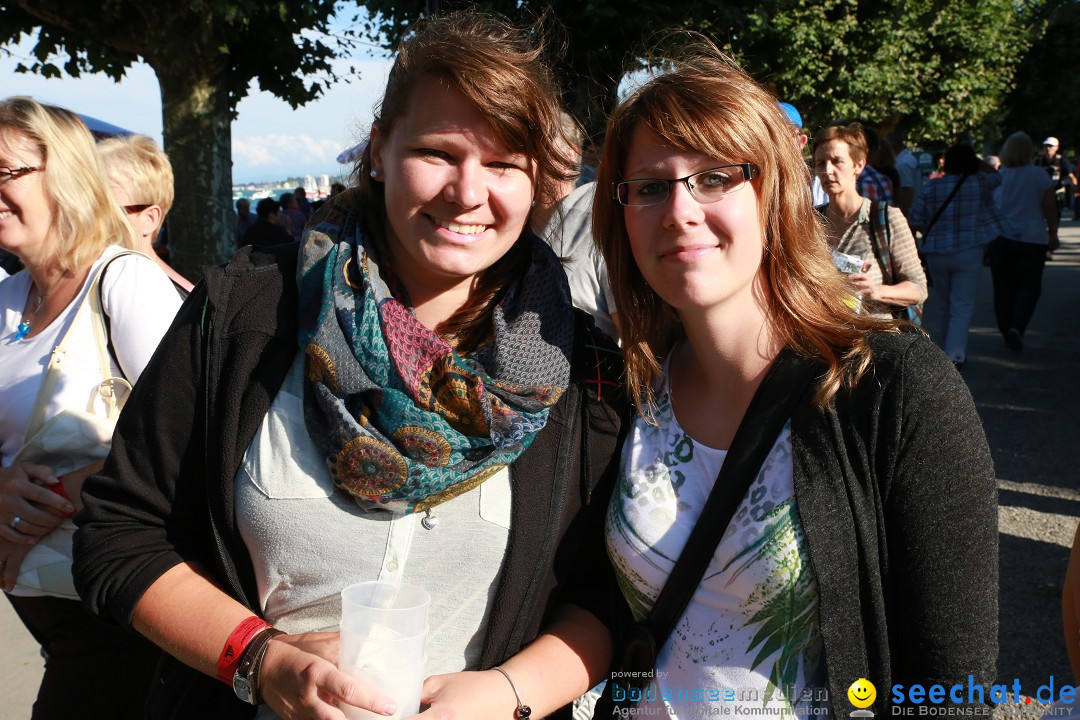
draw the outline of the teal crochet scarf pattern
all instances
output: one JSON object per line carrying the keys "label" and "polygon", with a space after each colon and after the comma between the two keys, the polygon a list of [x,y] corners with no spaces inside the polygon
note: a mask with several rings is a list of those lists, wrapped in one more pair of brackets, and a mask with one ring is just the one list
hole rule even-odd
{"label": "teal crochet scarf pattern", "polygon": [[527,232],[518,242],[528,243],[532,258],[527,271],[507,292],[492,314],[493,340],[465,356],[417,320],[411,309],[391,292],[375,243],[362,232],[362,205],[355,190],[334,197],[303,236],[298,273],[300,322],[299,341],[305,352],[305,422],[313,442],[323,454],[336,486],[365,509],[405,513],[422,512],[474,488],[514,461],[531,443],[569,382],[573,314],[567,282],[560,263],[546,243]]}

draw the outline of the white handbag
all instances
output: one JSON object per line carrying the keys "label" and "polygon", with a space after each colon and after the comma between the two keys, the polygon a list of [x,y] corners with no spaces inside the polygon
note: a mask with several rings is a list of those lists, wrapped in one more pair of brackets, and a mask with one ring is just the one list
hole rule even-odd
{"label": "white handbag", "polygon": [[[112,375],[104,317],[99,288],[104,271],[114,259],[137,252],[125,251],[112,256],[99,268],[81,301],[71,324],[52,354],[30,416],[24,445],[13,459],[13,464],[38,464],[50,467],[57,478],[106,458],[111,446],[112,435],[117,419],[132,387],[125,378]],[[15,589],[62,598],[78,599],[72,576],[72,542],[76,525],[68,518],[33,546],[22,562]],[[84,326],[88,314],[91,321],[102,381],[88,389],[88,399],[84,409],[66,408],[47,420],[44,416],[68,354],[77,351],[67,348],[73,328]]]}

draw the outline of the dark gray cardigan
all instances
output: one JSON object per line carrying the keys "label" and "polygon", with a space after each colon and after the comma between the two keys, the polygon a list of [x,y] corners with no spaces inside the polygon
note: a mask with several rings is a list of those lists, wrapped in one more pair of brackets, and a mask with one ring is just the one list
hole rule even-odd
{"label": "dark gray cardigan", "polygon": [[911,333],[873,336],[873,367],[853,390],[841,392],[834,401],[835,413],[820,412],[807,397],[793,414],[791,425],[796,499],[819,589],[819,612],[832,702],[837,718],[851,713],[846,690],[857,678],[868,678],[878,689],[873,709],[879,718],[889,716],[892,684],[967,685],[969,674],[983,686],[995,682],[997,648],[998,536],[995,474],[985,435],[968,388],[946,357],[924,336]]}

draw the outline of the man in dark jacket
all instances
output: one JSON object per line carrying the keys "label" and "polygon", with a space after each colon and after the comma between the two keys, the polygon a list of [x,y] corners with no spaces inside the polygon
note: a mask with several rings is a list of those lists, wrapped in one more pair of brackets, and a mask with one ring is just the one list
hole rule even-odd
{"label": "man in dark jacket", "polygon": [[251,245],[255,247],[261,247],[292,242],[292,238],[283,226],[280,217],[281,206],[278,202],[270,198],[261,199],[256,208],[257,220],[245,233],[241,239],[241,245]]}

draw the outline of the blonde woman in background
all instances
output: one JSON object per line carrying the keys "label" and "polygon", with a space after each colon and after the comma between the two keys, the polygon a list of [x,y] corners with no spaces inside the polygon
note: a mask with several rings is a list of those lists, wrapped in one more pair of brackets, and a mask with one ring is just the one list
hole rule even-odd
{"label": "blonde woman in background", "polygon": [[990,244],[991,273],[993,282],[995,315],[999,329],[1007,346],[1017,352],[1023,350],[1023,338],[1041,293],[1041,280],[1047,256],[1059,246],[1058,233],[1059,219],[1054,183],[1045,170],[1033,164],[1034,146],[1030,137],[1021,131],[1008,137],[1001,151],[1001,184],[994,192],[994,199],[1006,225],[1003,234]]}
{"label": "blonde woman in background", "polygon": [[193,288],[193,284],[160,258],[154,250],[154,245],[174,198],[173,174],[169,158],[152,139],[144,135],[131,135],[104,140],[97,146],[104,162],[113,197],[123,209],[136,234],[137,249],[155,260],[184,298]]}
{"label": "blonde woman in background", "polygon": [[16,255],[26,268],[0,283],[0,563],[6,596],[31,634],[41,644],[46,668],[32,716],[33,720],[140,717],[158,653],[150,643],[92,617],[71,593],[60,593],[53,589],[71,581],[70,562],[47,565],[57,582],[43,582],[41,569],[36,570],[37,587],[19,573],[28,551],[40,542],[70,557],[70,531],[59,526],[82,506],[81,489],[86,476],[102,467],[100,461],[57,477],[53,467],[14,461],[25,443],[51,356],[63,337],[66,348],[58,379],[45,408],[44,422],[69,409],[84,410],[89,393],[102,382],[97,339],[88,316],[77,312],[98,269],[106,267],[97,290],[109,327],[111,374],[135,384],[181,303],[166,276],[153,261],[135,253],[116,257],[122,250],[140,247],[112,196],[91,135],[78,117],[69,111],[16,96],[0,102],[0,247]]}

